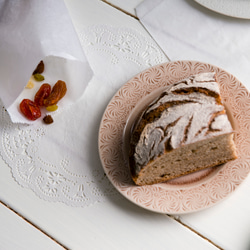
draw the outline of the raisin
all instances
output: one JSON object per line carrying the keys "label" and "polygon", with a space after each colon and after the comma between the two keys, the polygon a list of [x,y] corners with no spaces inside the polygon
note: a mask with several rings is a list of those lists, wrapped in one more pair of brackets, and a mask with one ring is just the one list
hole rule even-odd
{"label": "raisin", "polygon": [[42,84],[41,86],[35,95],[34,100],[35,103],[39,106],[43,106],[44,104],[44,100],[49,96],[51,92],[51,88],[50,84],[46,83]]}
{"label": "raisin", "polygon": [[44,69],[44,65],[43,61],[40,61],[33,73],[33,75],[38,74],[39,74],[43,73]]}
{"label": "raisin", "polygon": [[54,85],[50,94],[44,101],[44,106],[46,106],[46,107],[54,105],[58,103],[58,101],[64,97],[67,91],[66,83],[64,81],[58,80],[55,85]]}
{"label": "raisin", "polygon": [[58,108],[58,106],[56,104],[51,106],[46,107],[46,110],[52,112],[57,110]]}
{"label": "raisin", "polygon": [[20,106],[20,109],[24,116],[30,120],[35,120],[41,117],[41,112],[39,106],[34,102],[28,99],[23,99],[19,106]]}
{"label": "raisin", "polygon": [[51,115],[46,115],[43,119],[44,123],[49,124],[53,123],[53,117],[52,119]]}
{"label": "raisin", "polygon": [[43,75],[39,74],[34,74],[33,76],[36,81],[43,81],[45,79]]}

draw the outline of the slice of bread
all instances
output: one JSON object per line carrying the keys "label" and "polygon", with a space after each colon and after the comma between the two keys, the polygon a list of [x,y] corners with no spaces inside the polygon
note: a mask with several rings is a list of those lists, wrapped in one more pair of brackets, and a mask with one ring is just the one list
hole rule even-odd
{"label": "slice of bread", "polygon": [[216,74],[208,72],[195,75],[167,87],[158,98],[151,103],[136,122],[131,133],[129,158],[132,177],[136,185],[145,185],[163,182],[178,177],[197,171],[224,163],[237,158],[235,146],[233,139],[233,130],[227,116],[225,108],[221,101],[219,86],[216,79]]}

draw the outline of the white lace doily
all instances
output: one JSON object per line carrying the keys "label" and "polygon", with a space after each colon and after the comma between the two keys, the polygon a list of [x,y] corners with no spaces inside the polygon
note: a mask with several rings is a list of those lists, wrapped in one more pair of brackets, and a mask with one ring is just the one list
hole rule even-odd
{"label": "white lace doily", "polygon": [[22,186],[30,189],[41,198],[48,201],[61,202],[71,206],[79,206],[83,207],[97,202],[103,202],[110,196],[121,197],[105,175],[99,159],[98,146],[98,131],[102,115],[109,101],[118,89],[127,81],[136,74],[149,67],[163,62],[167,59],[155,43],[134,30],[126,28],[118,28],[107,26],[95,26],[78,32],[81,42],[94,73],[94,77],[90,83],[81,99],[60,114],[54,116],[54,123],[50,125],[31,125],[13,124],[3,106],[0,115],[0,131],[1,141],[0,148],[1,156],[10,167],[14,180]]}

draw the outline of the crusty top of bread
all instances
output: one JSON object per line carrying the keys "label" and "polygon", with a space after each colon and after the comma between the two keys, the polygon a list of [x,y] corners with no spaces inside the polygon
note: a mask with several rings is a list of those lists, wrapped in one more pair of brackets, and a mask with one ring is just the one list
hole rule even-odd
{"label": "crusty top of bread", "polygon": [[[215,73],[211,72],[191,76],[181,81],[167,87],[160,97],[151,103],[145,111],[135,126],[132,135],[131,140],[133,159],[135,165],[143,167],[149,162],[165,152],[191,143],[223,134],[233,132],[232,128],[227,116],[225,109],[221,101],[220,92]],[[141,169],[139,167],[136,172]]]}

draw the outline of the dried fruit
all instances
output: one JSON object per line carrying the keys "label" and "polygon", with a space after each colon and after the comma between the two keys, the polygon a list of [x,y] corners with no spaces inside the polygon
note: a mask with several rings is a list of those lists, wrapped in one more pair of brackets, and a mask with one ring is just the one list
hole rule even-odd
{"label": "dried fruit", "polygon": [[46,107],[51,106],[58,103],[58,101],[64,97],[67,91],[66,83],[64,81],[58,80],[56,84],[53,87],[50,95],[44,100],[44,104]]}
{"label": "dried fruit", "polygon": [[50,84],[46,83],[42,84],[41,86],[35,95],[34,100],[35,103],[39,106],[44,106],[44,100],[49,96],[51,92],[51,88]]}
{"label": "dried fruit", "polygon": [[24,116],[30,120],[35,120],[41,117],[41,112],[39,106],[32,101],[28,99],[23,99],[19,106],[20,106],[20,109]]}
{"label": "dried fruit", "polygon": [[43,75],[39,74],[34,74],[33,76],[36,81],[43,81],[45,79]]}
{"label": "dried fruit", "polygon": [[[64,81],[58,80],[51,90],[51,85],[47,83],[43,83],[35,95],[34,101],[27,99],[23,99],[19,106],[21,111],[25,117],[31,120],[35,120],[41,117],[41,112],[40,107],[45,106],[47,111],[54,111],[58,109],[57,102],[63,98],[67,91],[66,83]],[[41,74],[44,72],[44,64],[42,60],[41,60],[33,72],[32,76],[26,86],[26,88],[34,88],[34,82],[31,80],[42,81],[46,78]],[[43,119],[45,123],[49,124],[53,122],[53,118],[49,115],[46,115]]]}
{"label": "dried fruit", "polygon": [[33,73],[33,75],[38,74],[39,74],[43,73],[44,69],[44,65],[43,61],[40,61]]}
{"label": "dried fruit", "polygon": [[25,88],[32,89],[34,86],[34,84],[31,78],[30,78],[26,86],[25,87]]}
{"label": "dried fruit", "polygon": [[44,123],[49,124],[53,123],[53,117],[52,119],[51,115],[46,115],[43,119]]}
{"label": "dried fruit", "polygon": [[51,106],[46,107],[46,110],[52,112],[57,110],[58,108],[58,106],[56,104]]}

